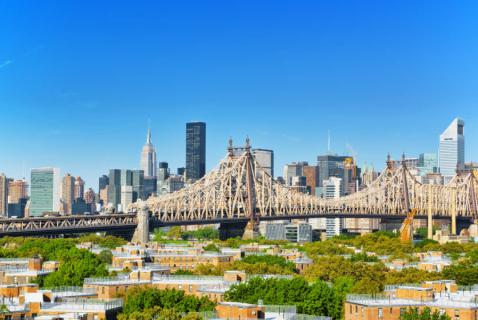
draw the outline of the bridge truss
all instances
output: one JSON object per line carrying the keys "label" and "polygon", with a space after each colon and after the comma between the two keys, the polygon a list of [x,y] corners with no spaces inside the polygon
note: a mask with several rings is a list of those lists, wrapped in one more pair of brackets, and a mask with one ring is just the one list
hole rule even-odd
{"label": "bridge truss", "polygon": [[[201,179],[179,191],[157,197],[151,197],[145,202],[149,210],[161,223],[186,223],[194,221],[221,221],[248,218],[253,220],[294,217],[304,217],[321,215],[330,216],[341,214],[355,216],[385,216],[405,215],[413,208],[418,216],[430,214],[434,216],[451,217],[455,216],[475,218],[478,212],[477,205],[478,184],[476,176],[472,173],[457,175],[448,185],[439,185],[423,184],[416,180],[405,165],[398,168],[392,168],[391,161],[387,161],[387,167],[378,178],[365,188],[353,194],[335,199],[324,199],[298,192],[274,180],[267,171],[260,166],[250,151],[249,141],[247,140],[244,154],[238,156],[234,155],[231,140],[227,154],[217,167]],[[137,210],[134,203],[130,208],[131,212]]]}

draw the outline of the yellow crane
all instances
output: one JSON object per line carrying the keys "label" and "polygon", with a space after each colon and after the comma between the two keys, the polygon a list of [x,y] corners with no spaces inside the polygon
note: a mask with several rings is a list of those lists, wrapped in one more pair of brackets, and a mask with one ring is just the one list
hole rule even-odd
{"label": "yellow crane", "polygon": [[400,229],[400,241],[403,243],[410,243],[413,239],[413,221],[415,214],[416,216],[417,210],[413,209],[408,212],[407,216],[403,222],[402,225]]}

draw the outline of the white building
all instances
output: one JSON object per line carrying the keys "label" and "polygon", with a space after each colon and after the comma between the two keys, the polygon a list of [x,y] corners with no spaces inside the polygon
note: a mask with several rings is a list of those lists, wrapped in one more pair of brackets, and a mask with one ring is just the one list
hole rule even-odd
{"label": "white building", "polygon": [[125,185],[121,187],[121,207],[119,211],[121,212],[122,211],[126,212],[126,211],[128,207],[133,201],[133,187],[129,185]]}
{"label": "white building", "polygon": [[[342,179],[337,177],[331,177],[328,179],[323,181],[324,195],[325,199],[334,199],[339,198],[343,195],[342,192]],[[330,238],[334,236],[340,235],[343,228],[343,218],[326,218],[325,224],[326,234],[327,238]]]}
{"label": "white building", "polygon": [[456,173],[456,169],[464,169],[465,155],[464,126],[464,121],[458,118],[455,118],[445,131],[440,135],[439,156],[439,164],[440,172],[444,178],[444,183],[447,183]]}
{"label": "white building", "polygon": [[151,141],[151,132],[148,127],[146,142],[142,150],[141,154],[140,169],[144,171],[144,177],[157,177],[157,157],[155,149]]}

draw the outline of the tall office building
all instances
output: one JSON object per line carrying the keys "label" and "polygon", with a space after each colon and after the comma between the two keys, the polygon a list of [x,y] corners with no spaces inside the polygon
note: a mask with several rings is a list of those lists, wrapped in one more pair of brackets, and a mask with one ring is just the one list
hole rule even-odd
{"label": "tall office building", "polygon": [[[260,167],[272,177],[274,177],[274,154],[273,150],[268,149],[252,148],[251,153],[254,157]],[[233,148],[233,154],[236,158],[240,156],[245,152],[245,148],[241,147]]]}
{"label": "tall office building", "polygon": [[84,187],[85,183],[83,179],[81,177],[77,177],[75,178],[74,187],[74,199],[83,199],[84,193]]}
{"label": "tall office building", "polygon": [[0,175],[0,216],[5,216],[7,215],[8,203],[8,186],[7,177],[2,172]]}
{"label": "tall office building", "polygon": [[109,174],[109,182],[107,195],[108,197],[108,201],[107,205],[108,205],[116,209],[119,203],[120,205],[121,201],[121,170],[119,169],[110,169]]}
{"label": "tall office building", "polygon": [[148,127],[147,133],[146,142],[142,150],[141,155],[140,168],[144,173],[144,177],[156,177],[157,163],[157,157],[156,152],[151,140],[151,132]]}
{"label": "tall office building", "polygon": [[139,199],[145,200],[146,198],[144,192],[144,171],[142,170],[132,170],[131,173],[131,185],[133,188],[133,202],[135,202]]}
{"label": "tall office building", "polygon": [[106,175],[101,175],[103,176],[99,177],[99,187],[98,191],[100,192],[103,189],[108,185],[109,185],[109,177]]}
{"label": "tall office building", "polygon": [[61,199],[62,205],[62,209],[61,211],[66,214],[71,214],[72,212],[72,205],[75,199],[75,178],[68,173],[64,176],[64,177],[62,181],[62,185],[61,192],[62,194]]}
{"label": "tall office building", "polygon": [[40,168],[31,170],[31,190],[29,210],[29,215],[33,217],[38,216],[42,216],[44,212],[59,212],[60,206],[60,170],[57,168]]}
{"label": "tall office building", "polygon": [[418,174],[423,177],[430,173],[437,173],[438,169],[438,161],[436,153],[420,153],[419,156],[418,167],[417,165]]}
{"label": "tall office building", "polygon": [[316,166],[304,166],[303,169],[303,174],[306,178],[306,182],[307,190],[310,195],[315,195],[316,193],[316,189],[319,185],[319,178],[318,167]]}
{"label": "tall office building", "polygon": [[455,118],[444,132],[440,135],[439,154],[439,164],[440,172],[443,176],[446,184],[456,173],[457,169],[461,170],[464,168],[465,156],[464,121],[458,118]]}
{"label": "tall office building", "polygon": [[13,203],[11,204],[19,203],[20,199],[27,199],[28,197],[28,184],[26,180],[22,179],[23,180],[18,180],[10,181],[8,187],[8,203]]}
{"label": "tall office building", "polygon": [[[325,198],[330,199],[335,199],[341,197],[343,194],[343,189],[342,185],[343,181],[341,178],[334,177],[330,177],[329,179],[323,181],[323,185]],[[326,218],[325,222],[326,224],[326,235],[328,239],[334,236],[340,235],[343,228],[343,219],[339,218]]]}
{"label": "tall office building", "polygon": [[191,122],[186,124],[186,177],[189,181],[193,182],[201,178],[205,175],[206,165],[206,123],[202,122]]}

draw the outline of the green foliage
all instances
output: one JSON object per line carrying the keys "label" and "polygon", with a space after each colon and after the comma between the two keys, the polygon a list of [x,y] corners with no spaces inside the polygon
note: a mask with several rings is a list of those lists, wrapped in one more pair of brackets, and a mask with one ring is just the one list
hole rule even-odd
{"label": "green foliage", "polygon": [[449,279],[454,279],[458,285],[472,285],[478,283],[478,266],[468,261],[464,262],[458,263],[448,266],[443,270],[442,274],[442,278]]}
{"label": "green foliage", "polygon": [[214,244],[212,243],[207,245],[202,248],[206,251],[220,252],[220,248]]}
{"label": "green foliage", "polygon": [[82,286],[85,277],[107,276],[108,272],[104,264],[98,256],[86,250],[79,250],[75,248],[76,250],[72,249],[66,252],[58,270],[44,277],[42,285],[46,287],[73,286]]}
{"label": "green foliage", "polygon": [[401,284],[420,283],[424,281],[427,281],[443,279],[442,273],[434,272],[429,272],[424,270],[420,270],[415,268],[407,268],[400,271],[391,270],[386,273],[385,280],[385,284],[397,284],[397,285]]}
{"label": "green foliage", "polygon": [[180,237],[184,240],[189,240],[193,239],[202,240],[208,240],[219,239],[219,232],[217,229],[209,227],[205,227],[207,228],[201,228],[197,230],[182,232]]}
{"label": "green foliage", "polygon": [[316,242],[305,243],[303,246],[304,250],[310,258],[315,258],[321,255],[333,255],[352,254],[353,250],[347,248],[330,239],[326,241]]}
{"label": "green foliage", "polygon": [[363,261],[364,262],[379,262],[379,260],[377,256],[370,256],[364,253],[358,253],[360,254],[355,254],[351,255],[350,260],[353,262]]}
{"label": "green foliage", "polygon": [[288,261],[284,258],[279,256],[273,255],[248,255],[242,259],[242,262],[249,263],[249,264],[266,263],[270,265],[277,265],[284,268],[290,269],[290,271],[295,271],[295,264],[292,262]]}
{"label": "green foliage", "polygon": [[330,316],[335,319],[341,318],[343,311],[343,303],[346,294],[351,287],[351,279],[342,278],[331,286],[323,281],[317,281],[310,285],[303,277],[296,277],[292,279],[281,279],[273,278],[265,279],[257,277],[250,280],[246,283],[237,284],[232,286],[230,290],[225,293],[225,299],[228,301],[237,301],[249,303],[256,303],[259,299],[263,300],[265,304],[291,304],[297,306],[298,312],[309,314]]}
{"label": "green foliage", "polygon": [[199,298],[189,295],[185,295],[184,291],[172,290],[161,290],[154,288],[132,288],[126,293],[123,309],[123,313],[117,318],[120,320],[134,320],[151,319],[155,318],[154,316],[159,315],[159,319],[181,319],[180,314],[188,312],[209,311],[214,309],[215,304],[205,297]]}
{"label": "green foliage", "polygon": [[194,275],[195,273],[189,270],[179,269],[174,272],[170,274],[177,275]]}
{"label": "green foliage", "polygon": [[109,235],[104,236],[100,236],[96,234],[90,234],[81,237],[77,239],[78,244],[79,243],[86,242],[91,242],[96,244],[102,247],[113,249],[120,246],[124,245],[128,242],[127,241],[119,237],[117,237]]}
{"label": "green foliage", "polygon": [[166,234],[168,238],[173,239],[180,239],[181,237],[181,227],[177,226],[172,226]]}
{"label": "green foliage", "polygon": [[430,308],[429,307],[425,307],[422,311],[419,311],[417,307],[413,308],[409,308],[404,314],[400,316],[400,320],[450,320],[449,316],[445,314],[440,314],[437,309],[432,313]]}
{"label": "green foliage", "polygon": [[311,280],[318,279],[334,282],[339,278],[346,277],[354,280],[355,284],[351,292],[360,293],[377,293],[382,291],[384,287],[385,274],[389,270],[381,263],[374,263],[372,264],[360,261],[354,262],[339,256],[320,257],[316,262],[316,263],[306,269],[304,274],[306,278]]}
{"label": "green foliage", "polygon": [[111,264],[112,262],[113,255],[111,251],[109,250],[102,250],[98,255],[99,260],[103,262],[105,264]]}

